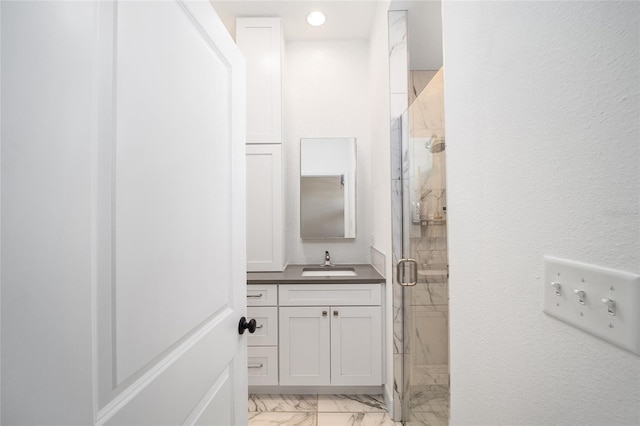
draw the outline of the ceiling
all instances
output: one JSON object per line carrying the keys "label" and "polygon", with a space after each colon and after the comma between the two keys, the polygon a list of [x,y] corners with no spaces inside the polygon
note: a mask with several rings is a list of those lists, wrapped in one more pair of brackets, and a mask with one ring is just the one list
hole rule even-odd
{"label": "ceiling", "polygon": [[[370,34],[377,1],[357,0],[321,0],[271,1],[265,0],[255,1],[239,0],[223,1],[209,0],[231,34],[235,39],[235,17],[283,17],[284,38],[288,41],[368,39]],[[321,10],[327,17],[326,23],[320,27],[312,27],[306,23],[306,15],[313,10]]]}
{"label": "ceiling", "polygon": [[[235,38],[235,18],[240,17],[283,17],[283,29],[285,41],[333,40],[365,40],[369,39],[376,10],[380,3],[384,3],[392,10],[407,10],[409,15],[409,35],[408,42],[410,70],[438,70],[442,65],[442,41],[441,0],[395,0],[391,1],[361,0],[230,0],[223,1],[209,0],[231,35]],[[312,27],[306,23],[306,14],[317,9],[326,14],[327,20],[322,27]]]}

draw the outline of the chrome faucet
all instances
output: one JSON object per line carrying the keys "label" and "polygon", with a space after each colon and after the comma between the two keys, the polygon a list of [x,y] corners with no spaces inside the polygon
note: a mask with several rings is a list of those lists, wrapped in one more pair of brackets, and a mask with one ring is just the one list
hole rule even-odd
{"label": "chrome faucet", "polygon": [[333,264],[331,264],[329,251],[325,251],[325,258],[324,263],[320,266],[333,266]]}

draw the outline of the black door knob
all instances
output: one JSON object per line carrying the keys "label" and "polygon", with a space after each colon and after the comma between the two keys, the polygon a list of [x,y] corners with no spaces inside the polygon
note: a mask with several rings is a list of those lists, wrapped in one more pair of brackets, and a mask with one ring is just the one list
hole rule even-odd
{"label": "black door knob", "polygon": [[254,333],[256,329],[256,321],[255,319],[251,319],[251,320],[247,322],[246,318],[242,317],[240,320],[239,324],[238,329],[239,334],[244,334],[245,329],[248,329],[249,333]]}

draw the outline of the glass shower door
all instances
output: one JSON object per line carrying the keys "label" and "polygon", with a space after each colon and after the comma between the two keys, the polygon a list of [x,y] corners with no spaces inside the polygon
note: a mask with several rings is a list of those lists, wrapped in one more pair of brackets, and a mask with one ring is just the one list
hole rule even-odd
{"label": "glass shower door", "polygon": [[[449,406],[448,271],[446,206],[445,143],[443,125],[425,129],[419,127],[422,123],[435,121],[424,115],[433,112],[433,98],[443,95],[428,85],[403,116],[402,123],[403,214],[402,225],[402,237],[403,258],[416,260],[416,270],[407,272],[416,283],[412,286],[403,286],[403,338],[404,342],[403,371],[404,378],[403,423],[409,425],[448,425]],[[430,84],[438,86],[437,73]]]}

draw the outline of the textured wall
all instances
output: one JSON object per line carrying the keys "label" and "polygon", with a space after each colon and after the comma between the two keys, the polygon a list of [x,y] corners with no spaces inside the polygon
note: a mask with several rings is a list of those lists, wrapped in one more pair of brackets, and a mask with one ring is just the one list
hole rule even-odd
{"label": "textured wall", "polygon": [[[363,40],[348,41],[307,41],[287,42],[285,49],[283,115],[285,163],[285,175],[286,221],[284,226],[287,259],[290,264],[322,263],[325,250],[329,250],[334,263],[370,263],[371,223],[370,113],[369,90],[369,44]],[[356,238],[348,240],[300,240],[300,227],[299,206],[300,140],[304,137],[357,137],[357,173]]]}
{"label": "textured wall", "polygon": [[639,2],[447,2],[443,4],[447,137],[447,165],[450,266],[452,424],[557,424],[588,425],[640,424],[640,358],[542,314],[542,255],[553,255],[636,273],[640,272],[640,127],[640,65]]}

